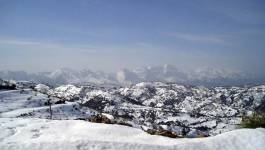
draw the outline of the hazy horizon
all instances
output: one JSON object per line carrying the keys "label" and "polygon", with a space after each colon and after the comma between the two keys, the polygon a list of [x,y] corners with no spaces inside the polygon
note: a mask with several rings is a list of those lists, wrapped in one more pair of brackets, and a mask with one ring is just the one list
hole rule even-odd
{"label": "hazy horizon", "polygon": [[18,0],[11,1],[1,0],[0,5],[0,70],[22,70],[31,72],[50,71],[60,68],[69,68],[77,70],[87,69],[108,72],[114,72],[125,68],[132,69],[147,66],[160,66],[166,64],[174,65],[181,69],[194,69],[204,67],[210,67],[238,71],[251,74],[257,77],[265,76],[264,66],[265,62],[265,1],[257,0],[226,0],[222,1],[204,0],[179,1],[167,0],[150,1],[146,0],[82,0],[78,1],[70,0],[65,1],[59,0],[54,1],[50,0],[41,1],[29,0],[23,2]]}

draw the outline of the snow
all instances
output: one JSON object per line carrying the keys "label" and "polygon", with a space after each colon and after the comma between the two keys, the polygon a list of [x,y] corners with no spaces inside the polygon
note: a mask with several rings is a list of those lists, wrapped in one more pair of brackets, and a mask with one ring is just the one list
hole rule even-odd
{"label": "snow", "polygon": [[114,117],[112,115],[104,113],[101,114],[111,120],[114,120]]}
{"label": "snow", "polygon": [[111,96],[111,94],[107,92],[100,90],[93,90],[91,91],[86,94],[86,98],[88,98],[88,99],[92,97],[100,96],[105,97],[109,99]]}
{"label": "snow", "polygon": [[46,94],[49,92],[50,88],[47,86],[43,84],[39,84],[37,85],[36,85],[34,89],[39,92]]}
{"label": "snow", "polygon": [[24,108],[38,107],[43,105],[46,100],[47,102],[47,95],[46,95],[39,93],[36,92],[29,89],[24,89],[26,90],[16,90],[4,91],[0,91],[0,113],[14,110]]}
{"label": "snow", "polygon": [[[49,106],[45,106],[45,102],[47,102],[48,98],[48,96],[44,94],[34,91],[30,89],[27,89],[23,90],[16,90],[4,91],[0,91],[0,117],[9,117],[11,118],[24,116],[31,117],[45,118],[49,118],[50,113],[49,112]],[[79,102],[68,102],[64,104],[54,104],[51,106],[53,114],[53,119],[69,119],[86,118],[94,114],[95,114],[95,112],[86,107],[82,107],[77,103]],[[52,102],[58,101],[60,99],[54,98],[53,97]]]}
{"label": "snow", "polygon": [[[70,119],[87,118],[93,115],[98,114],[96,112],[91,110],[87,108],[81,108],[79,104],[69,102],[69,103],[51,106],[53,116],[52,114],[52,118],[55,119]],[[27,108],[23,108],[10,111],[6,112],[0,114],[0,117],[9,118],[13,118],[20,117],[24,115],[27,115],[28,117],[41,118],[50,118],[49,106],[42,106],[44,107]]]}
{"label": "snow", "polygon": [[54,89],[53,94],[55,96],[66,100],[70,100],[69,101],[77,97],[81,90],[81,88],[79,88],[73,85],[69,84],[67,85],[63,85],[58,87]]}
{"label": "snow", "polygon": [[70,85],[63,85],[59,87],[55,88],[54,92],[57,93],[63,92],[71,95],[78,94],[79,93],[81,89],[74,86],[75,85],[68,84]]}
{"label": "snow", "polygon": [[224,150],[248,150],[253,149],[258,150],[262,150],[265,143],[265,129],[260,128],[256,129],[242,129],[236,130],[208,138],[182,139],[175,139],[154,135],[150,135],[143,131],[142,130],[118,125],[91,123],[79,120],[53,120],[26,118],[0,118],[0,128],[1,132],[0,137],[0,150],[29,150],[27,149],[36,150],[69,150],[92,149],[98,149],[96,150],[107,149],[113,150],[120,149],[132,149],[143,150],[150,149],[154,150],[159,149],[176,149],[181,150],[186,149],[209,150],[215,149]]}

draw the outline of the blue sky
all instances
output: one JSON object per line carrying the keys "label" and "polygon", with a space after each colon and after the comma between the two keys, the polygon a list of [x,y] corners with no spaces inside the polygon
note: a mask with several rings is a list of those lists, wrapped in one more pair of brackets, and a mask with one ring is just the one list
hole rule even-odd
{"label": "blue sky", "polygon": [[38,71],[51,70],[62,67],[67,67],[75,69],[81,69],[85,68],[96,70],[115,71],[122,68],[134,68],[142,66],[172,64],[184,68],[195,68],[206,66],[239,70],[253,73],[257,75],[265,75],[264,65],[265,61],[265,0],[155,0],[23,0],[0,0],[0,69]]}

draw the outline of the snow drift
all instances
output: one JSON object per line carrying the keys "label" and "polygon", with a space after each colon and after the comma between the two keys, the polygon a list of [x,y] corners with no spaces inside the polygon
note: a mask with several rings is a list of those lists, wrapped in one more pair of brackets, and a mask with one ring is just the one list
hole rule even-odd
{"label": "snow drift", "polygon": [[185,149],[210,150],[216,149],[223,150],[248,150],[253,149],[258,150],[262,150],[265,143],[265,129],[260,128],[256,129],[242,129],[229,132],[212,137],[191,139],[174,139],[153,135],[149,135],[141,130],[124,126],[92,123],[78,120],[57,120],[35,119],[31,118],[27,119],[17,118],[0,118],[0,128],[1,132],[0,137],[0,150],[29,150],[27,149],[35,150],[69,150],[92,149],[96,150],[107,149],[114,150],[121,149],[126,150],[130,149],[145,150],[150,149],[154,150],[161,149],[165,150],[172,149],[184,150]]}

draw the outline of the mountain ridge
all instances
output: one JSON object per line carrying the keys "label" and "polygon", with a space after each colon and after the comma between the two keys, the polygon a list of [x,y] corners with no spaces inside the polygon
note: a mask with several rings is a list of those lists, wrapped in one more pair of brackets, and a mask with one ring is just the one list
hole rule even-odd
{"label": "mountain ridge", "polygon": [[63,68],[52,71],[46,72],[29,73],[24,71],[0,71],[0,78],[6,79],[21,80],[26,80],[41,83],[45,83],[50,85],[71,84],[77,84],[82,85],[86,84],[107,85],[115,85],[119,86],[124,85],[129,85],[141,82],[160,82],[175,83],[192,85],[213,86],[226,86],[235,85],[256,84],[260,84],[265,83],[263,79],[255,79],[250,77],[250,76],[239,71],[234,71],[225,69],[206,67],[198,68],[194,70],[182,70],[172,65],[165,65],[163,66],[145,67],[134,69],[122,69],[114,73],[108,73],[100,71],[93,71],[86,69],[78,71],[71,69],[67,68]]}

